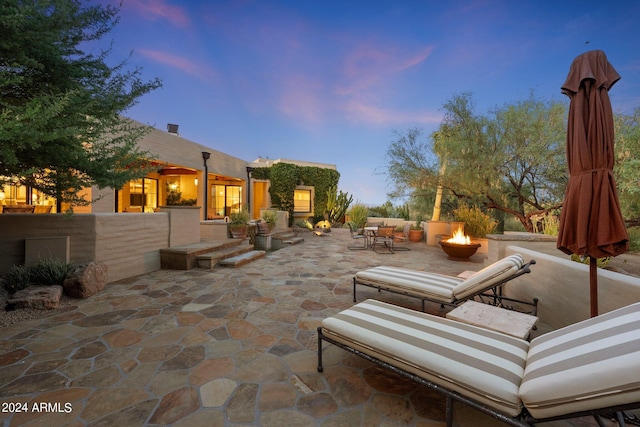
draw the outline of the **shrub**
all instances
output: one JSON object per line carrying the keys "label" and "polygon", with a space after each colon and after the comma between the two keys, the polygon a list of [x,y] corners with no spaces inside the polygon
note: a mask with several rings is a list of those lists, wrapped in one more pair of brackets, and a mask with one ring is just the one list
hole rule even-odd
{"label": "shrub", "polygon": [[262,212],[262,218],[271,228],[275,227],[277,218],[276,213],[275,211],[270,210],[266,210]]}
{"label": "shrub", "polygon": [[360,203],[356,203],[349,209],[347,213],[350,221],[356,230],[357,229],[362,228],[366,224],[369,213],[369,209],[364,204]]}
{"label": "shrub", "polygon": [[423,220],[422,217],[418,217],[415,223],[411,225],[410,229],[413,230],[423,230],[422,226],[421,225]]}
{"label": "shrub", "polygon": [[36,263],[25,265],[15,265],[10,268],[5,277],[3,282],[3,286],[10,295],[31,285],[45,286],[58,285],[62,286],[64,280],[71,269],[71,265],[58,260],[50,259],[40,259]]}
{"label": "shrub", "polygon": [[630,246],[630,252],[633,253],[640,253],[640,227],[631,227],[626,231],[628,231]]}
{"label": "shrub", "polygon": [[[590,264],[590,258],[587,256],[583,256],[575,254],[571,254],[571,259],[572,261],[582,263],[588,265]],[[603,258],[597,258],[597,268],[606,268],[609,263],[611,259],[610,257],[605,257]]]}
{"label": "shrub", "polygon": [[465,233],[472,237],[483,238],[488,234],[494,233],[497,223],[493,218],[485,213],[477,206],[470,207],[464,203],[452,212],[456,221],[464,222],[465,226]]}
{"label": "shrub", "polygon": [[244,210],[240,210],[242,211],[231,213],[230,216],[230,224],[235,226],[246,225],[249,223],[249,213]]}

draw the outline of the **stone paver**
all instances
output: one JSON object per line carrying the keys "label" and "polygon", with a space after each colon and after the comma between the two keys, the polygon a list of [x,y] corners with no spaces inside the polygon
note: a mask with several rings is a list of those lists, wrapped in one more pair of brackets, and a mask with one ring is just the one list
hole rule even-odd
{"label": "stone paver", "polygon": [[[317,328],[322,319],[352,305],[352,277],[358,270],[383,264],[438,272],[451,275],[483,268],[484,259],[476,254],[469,262],[450,262],[439,248],[420,243],[405,243],[412,251],[386,255],[345,249],[352,244],[348,230],[334,230],[321,238],[305,233],[303,243],[285,247],[237,269],[222,268],[181,271],[164,270],[108,284],[105,290],[46,318],[28,321],[2,329],[0,344],[0,403],[12,404],[13,411],[0,411],[0,421],[7,427],[26,425],[122,426],[223,426],[238,425],[291,426],[391,425],[444,426],[444,400],[441,395],[332,346],[324,348],[324,373],[316,372]],[[454,411],[459,426],[496,426],[503,425],[459,404]],[[420,310],[420,301],[359,286],[357,299],[377,298]],[[549,426],[592,425],[582,420],[580,424],[562,423]],[[442,314],[436,305],[429,310]]]}

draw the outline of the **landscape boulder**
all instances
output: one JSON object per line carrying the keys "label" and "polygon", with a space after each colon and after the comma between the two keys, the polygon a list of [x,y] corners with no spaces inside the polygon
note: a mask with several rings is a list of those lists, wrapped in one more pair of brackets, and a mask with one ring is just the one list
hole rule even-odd
{"label": "landscape boulder", "polygon": [[107,264],[100,262],[90,262],[90,263],[77,266],[72,269],[67,275],[63,283],[64,293],[73,298],[87,298],[103,290],[106,286],[107,272]]}
{"label": "landscape boulder", "polygon": [[61,299],[63,292],[63,288],[58,285],[53,285],[51,286],[29,286],[10,295],[7,302],[7,309],[11,310],[21,308],[29,308],[45,310],[55,309],[59,308]]}

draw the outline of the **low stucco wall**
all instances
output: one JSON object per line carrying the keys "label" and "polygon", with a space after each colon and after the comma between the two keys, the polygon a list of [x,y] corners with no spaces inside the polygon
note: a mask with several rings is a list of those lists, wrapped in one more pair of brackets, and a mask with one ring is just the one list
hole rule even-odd
{"label": "low stucco wall", "polygon": [[[535,297],[539,297],[538,314],[540,322],[551,329],[555,329],[588,319],[590,315],[589,266],[561,257],[523,247],[516,244],[503,247],[504,256],[519,252],[527,261],[534,259],[537,263],[531,267],[531,273],[522,276],[505,285],[505,295],[519,299],[530,300]],[[598,302],[600,314],[640,301],[640,278],[626,275],[598,268]]]}
{"label": "low stucco wall", "polygon": [[200,225],[200,207],[196,206],[161,206],[159,210],[169,215],[169,229],[168,246],[175,246],[186,245],[200,242],[201,236]]}
{"label": "low stucco wall", "polygon": [[[25,263],[25,239],[33,239],[69,236],[68,258],[71,263],[80,264],[92,261],[104,262],[108,268],[108,282],[110,282],[160,269],[159,248],[167,248],[169,240],[169,217],[167,213],[144,214],[77,214],[72,216],[51,214],[33,215],[0,215],[0,272],[5,273],[12,265]],[[64,254],[59,257],[64,259]]]}

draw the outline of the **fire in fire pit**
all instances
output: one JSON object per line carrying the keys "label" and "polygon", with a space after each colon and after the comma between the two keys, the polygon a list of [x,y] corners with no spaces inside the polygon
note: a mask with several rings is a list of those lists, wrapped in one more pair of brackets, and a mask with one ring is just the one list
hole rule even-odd
{"label": "fire in fire pit", "polygon": [[459,229],[454,233],[453,237],[446,240],[441,240],[440,245],[443,250],[448,256],[449,259],[456,260],[467,260],[476,253],[477,249],[481,246],[479,243],[471,241],[470,237],[465,235],[461,228],[457,228]]}

